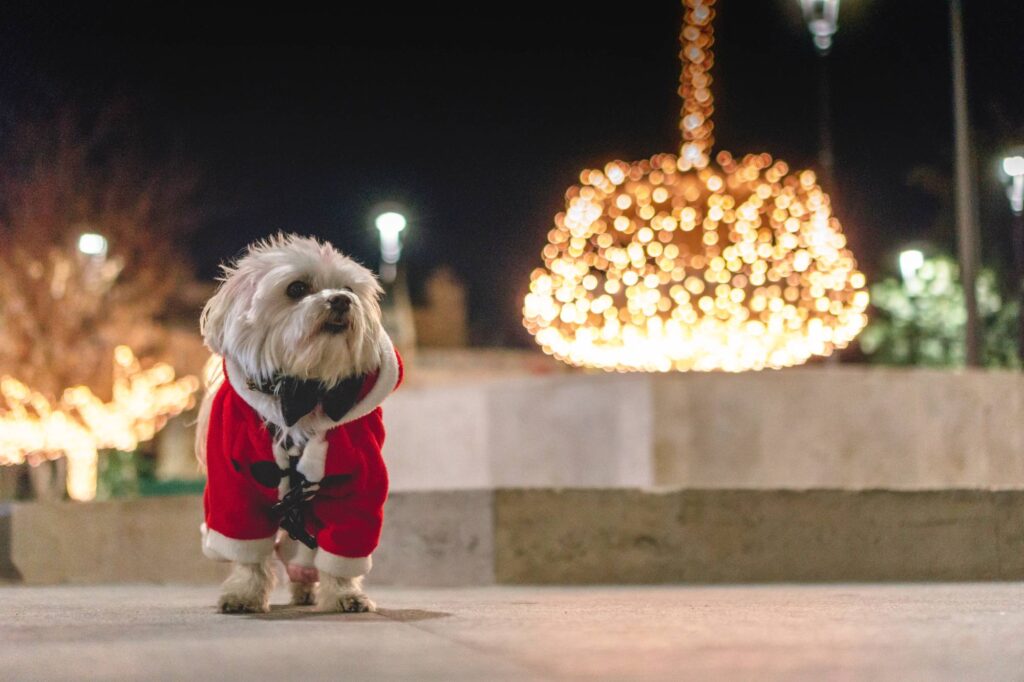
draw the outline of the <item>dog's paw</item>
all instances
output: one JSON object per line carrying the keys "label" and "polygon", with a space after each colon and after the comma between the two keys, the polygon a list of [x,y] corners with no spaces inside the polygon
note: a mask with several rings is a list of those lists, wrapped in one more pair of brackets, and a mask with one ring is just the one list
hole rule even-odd
{"label": "dog's paw", "polygon": [[267,600],[250,595],[245,595],[230,593],[222,594],[218,601],[218,607],[220,612],[226,614],[265,613],[269,612],[269,604]]}
{"label": "dog's paw", "polygon": [[291,597],[291,604],[297,606],[303,606],[314,605],[316,598],[316,583],[296,582],[290,583]]}
{"label": "dog's paw", "polygon": [[376,612],[377,608],[375,603],[362,592],[350,592],[337,595],[332,598],[321,600],[318,604],[318,610],[326,612],[338,612],[353,613]]}

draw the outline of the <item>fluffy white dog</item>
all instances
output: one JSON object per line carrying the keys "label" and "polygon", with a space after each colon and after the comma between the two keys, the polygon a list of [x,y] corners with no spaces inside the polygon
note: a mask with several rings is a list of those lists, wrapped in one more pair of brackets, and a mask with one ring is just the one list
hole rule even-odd
{"label": "fluffy white dog", "polygon": [[362,579],[372,566],[370,556],[379,539],[388,476],[381,456],[384,432],[379,404],[401,381],[401,360],[382,326],[378,300],[382,292],[374,274],[327,243],[292,235],[278,235],[253,244],[235,264],[224,267],[223,282],[202,313],[201,327],[206,345],[224,360],[201,405],[196,444],[197,455],[208,471],[202,551],[211,558],[235,562],[232,573],[224,583],[219,605],[222,612],[263,612],[268,610],[274,575],[269,564],[275,549],[288,568],[294,604],[316,603],[321,610],[366,611],[376,608],[362,591]]}

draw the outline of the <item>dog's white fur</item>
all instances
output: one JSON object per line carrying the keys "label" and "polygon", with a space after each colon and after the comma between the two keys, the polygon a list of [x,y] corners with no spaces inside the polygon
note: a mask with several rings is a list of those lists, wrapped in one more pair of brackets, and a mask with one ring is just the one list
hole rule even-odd
{"label": "dog's white fur", "polygon": [[[279,234],[251,245],[237,263],[223,268],[222,284],[201,313],[201,330],[208,348],[225,359],[233,388],[266,420],[279,428],[275,455],[288,436],[300,451],[308,442],[312,449],[335,423],[317,409],[290,427],[286,426],[277,398],[246,387],[246,379],[268,379],[278,372],[333,385],[349,376],[376,371],[380,362],[382,333],[379,300],[382,290],[373,273],[329,244],[311,238]],[[266,612],[269,607],[269,595],[273,587],[273,572],[264,564],[236,564],[223,586],[219,606],[223,612]],[[319,591],[314,585],[292,584],[292,603],[309,604],[315,596],[318,609],[333,611],[374,611],[374,604],[362,591],[362,577],[333,577],[322,572]],[[197,425],[196,454],[205,467],[206,439],[213,399],[224,376],[218,365],[210,374]],[[323,329],[331,314],[329,300],[339,294],[349,297],[348,329],[334,334]],[[285,294],[289,284],[298,281],[309,284],[312,292],[296,302]]]}

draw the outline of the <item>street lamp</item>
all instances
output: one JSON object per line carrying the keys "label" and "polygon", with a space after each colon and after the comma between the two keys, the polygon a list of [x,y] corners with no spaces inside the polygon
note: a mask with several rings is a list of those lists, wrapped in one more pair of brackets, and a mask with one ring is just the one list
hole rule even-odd
{"label": "street lamp", "polygon": [[382,323],[396,345],[400,350],[408,363],[415,352],[416,340],[415,322],[412,305],[404,272],[399,269],[402,247],[401,235],[406,230],[409,221],[402,206],[393,202],[377,205],[371,214],[380,238],[380,263],[379,274],[384,290],[384,295],[381,301]]}
{"label": "street lamp", "polygon": [[400,235],[405,229],[407,225],[407,219],[403,214],[397,211],[384,211],[376,216],[374,223],[380,235],[381,261],[381,278],[387,282],[393,282],[397,274],[397,267],[401,254],[401,242]]}
{"label": "street lamp", "polygon": [[77,245],[79,252],[86,256],[103,257],[107,254],[108,243],[105,237],[99,234],[90,232],[84,232],[79,237]]}
{"label": "street lamp", "polygon": [[902,278],[905,283],[912,281],[924,263],[924,255],[922,251],[917,249],[907,249],[899,252],[899,267]]}
{"label": "street lamp", "polygon": [[839,0],[800,0],[805,20],[812,35],[815,46],[822,55],[827,54],[831,48],[834,34],[837,30]]}
{"label": "street lamp", "polygon": [[[822,185],[831,194],[831,203],[834,209],[836,205],[837,189],[835,181],[835,155],[832,131],[831,110],[831,93],[828,55],[833,43],[833,38],[837,31],[839,0],[800,0],[802,11],[818,55],[818,132],[819,136],[818,155],[818,170]],[[840,354],[829,355],[828,362],[834,364],[840,362]]]}
{"label": "street lamp", "polygon": [[1024,156],[1018,155],[1004,157],[1002,163],[1002,167],[1004,172],[1009,180],[1007,184],[1007,194],[1011,204],[1011,210],[1016,216],[1020,216],[1024,211]]}
{"label": "street lamp", "polygon": [[833,43],[833,38],[837,31],[839,0],[800,0],[804,17],[819,56],[818,92],[819,138],[818,160],[819,172],[823,186],[831,194],[834,206],[836,193],[834,178],[834,170],[835,160],[831,121],[831,101],[828,56]]}
{"label": "street lamp", "polygon": [[1005,175],[1007,194],[1013,215],[1013,245],[1018,305],[1018,355],[1024,367],[1024,156],[1017,154],[1010,156],[1006,156],[1002,161],[1002,169]]}
{"label": "street lamp", "polygon": [[967,94],[966,68],[962,8],[961,0],[949,0],[951,60],[953,82],[952,93],[955,187],[955,199],[958,257],[966,314],[965,339],[965,359],[968,367],[981,366],[982,330],[976,288],[977,274],[980,267],[980,235],[978,229],[978,220],[975,182],[971,166],[971,149]]}

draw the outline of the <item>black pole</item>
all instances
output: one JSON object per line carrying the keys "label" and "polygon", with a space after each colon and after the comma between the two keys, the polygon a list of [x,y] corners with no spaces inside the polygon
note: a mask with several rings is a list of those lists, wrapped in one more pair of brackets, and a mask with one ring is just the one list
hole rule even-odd
{"label": "black pole", "polygon": [[1016,290],[1016,297],[1018,305],[1017,318],[1017,355],[1022,367],[1024,367],[1024,212],[1014,211],[1012,234],[1015,269],[1014,267]]}
{"label": "black pole", "polygon": [[829,61],[826,53],[822,52],[819,57],[819,139],[818,162],[821,178],[820,184],[829,195],[832,200],[833,214],[836,214],[834,200],[837,190],[835,186],[834,167],[835,160],[831,119],[831,99],[829,73]]}
{"label": "black pole", "polygon": [[966,309],[965,348],[965,358],[967,366],[981,366],[981,332],[977,301],[976,282],[979,260],[979,241],[973,181],[970,165],[971,161],[962,14],[961,0],[950,0],[951,46],[953,81],[953,98],[955,158],[956,202],[959,264]]}
{"label": "black pole", "polygon": [[[834,153],[831,114],[831,101],[828,52],[819,48],[819,94],[818,109],[819,119],[818,123],[819,135],[818,160],[819,174],[819,184],[829,196],[831,210],[833,215],[837,214],[835,199],[838,192],[835,184],[834,161]],[[840,363],[840,352],[836,349],[828,358],[826,362],[833,365]]]}

